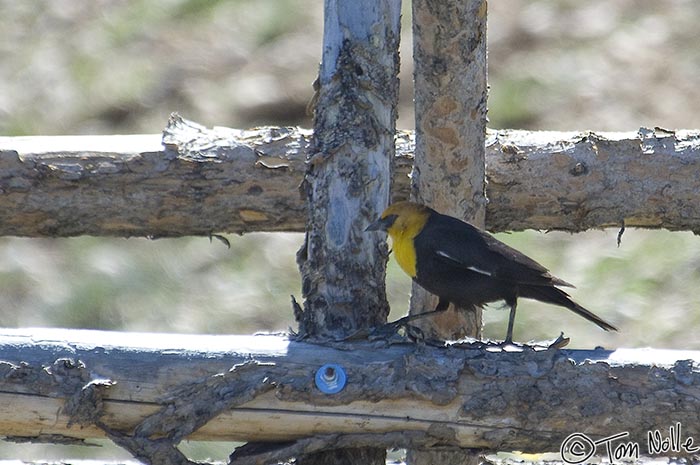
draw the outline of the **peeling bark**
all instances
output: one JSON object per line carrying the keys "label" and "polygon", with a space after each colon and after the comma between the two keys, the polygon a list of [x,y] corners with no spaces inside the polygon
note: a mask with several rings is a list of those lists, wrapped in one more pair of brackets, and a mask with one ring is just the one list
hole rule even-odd
{"label": "peeling bark", "polygon": [[[388,252],[385,243],[377,233],[365,233],[364,228],[377,218],[389,202],[395,144],[394,138],[397,113],[401,0],[326,0],[324,4],[324,25],[323,56],[318,79],[319,89],[314,121],[314,133],[303,184],[308,204],[305,241],[297,256],[301,274],[304,305],[299,321],[299,333],[303,338],[341,339],[385,322],[389,309],[384,285]],[[331,447],[319,452],[309,452],[296,457],[299,465],[352,465],[357,464],[378,465],[386,463],[386,449],[379,447]]]}
{"label": "peeling bark", "polygon": [[[161,144],[161,135],[112,136],[0,137],[0,234],[32,237],[92,235],[166,237],[259,231],[303,231],[307,214],[306,198],[298,194],[313,131],[298,128],[208,129],[174,115],[165,132],[166,147]],[[626,227],[657,228],[700,233],[700,132],[641,128],[636,132],[617,133],[502,130],[488,132],[485,144],[487,185],[486,228],[493,232],[532,229],[578,232],[593,228],[619,227],[624,219]],[[391,198],[406,199],[410,196],[410,173],[413,162],[414,134],[402,130],[396,133],[396,153]]]}
{"label": "peeling bark", "polygon": [[94,235],[167,237],[187,235],[208,235],[219,232],[303,230],[305,205],[299,198],[298,187],[304,168],[304,159],[312,132],[296,128],[266,128],[243,131],[225,128],[207,129],[173,114],[162,136],[152,135],[118,136],[80,136],[0,138],[0,234],[26,236],[61,236]]}
{"label": "peeling bark", "polygon": [[[335,343],[333,347],[292,341],[278,336],[210,336],[114,333],[93,331],[24,329],[3,331],[0,335],[0,351],[4,360],[0,365],[0,434],[18,440],[59,440],[63,442],[107,436],[133,451],[144,450],[170,457],[179,439],[271,441],[278,446],[257,449],[253,456],[280,459],[286,454],[317,452],[328,449],[376,446],[414,448],[512,450],[531,452],[556,451],[571,433],[581,433],[594,440],[628,431],[625,442],[636,441],[646,450],[649,430],[667,437],[669,428],[681,422],[683,437],[700,438],[700,352],[643,349],[595,350],[559,350],[507,352],[466,345],[437,347],[375,342]],[[315,384],[315,371],[331,361],[347,372],[347,384],[336,394],[323,394]],[[111,380],[110,388],[101,390],[99,403],[79,393],[96,380]],[[78,426],[65,405],[78,400],[85,424]],[[256,463],[250,456],[233,463]]]}
{"label": "peeling bark", "polygon": [[320,85],[314,123],[314,136],[303,185],[309,207],[305,243],[297,255],[302,277],[302,291],[305,298],[304,309],[300,322],[300,333],[305,336],[339,339],[385,322],[389,311],[384,284],[387,249],[377,233],[365,233],[363,229],[381,213],[389,201],[398,92],[398,51],[400,19],[400,0],[346,2],[329,0],[326,5],[323,60],[319,77]]}
{"label": "peeling bark", "polygon": [[483,228],[486,200],[484,194],[485,164],[484,153],[487,101],[486,18],[487,5],[485,0],[472,0],[460,2],[439,2],[428,0],[413,1],[416,127],[415,163],[412,174],[412,194],[415,199],[451,215],[466,219]]}

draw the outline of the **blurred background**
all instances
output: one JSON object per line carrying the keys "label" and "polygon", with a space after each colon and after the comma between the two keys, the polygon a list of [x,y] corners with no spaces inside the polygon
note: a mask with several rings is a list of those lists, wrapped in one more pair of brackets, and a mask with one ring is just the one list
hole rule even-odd
{"label": "blurred background", "polygon": [[[321,53],[323,2],[307,0],[0,0],[0,136],[36,135],[160,133],[172,111],[208,126],[312,125],[305,113]],[[162,332],[243,334],[295,328],[289,295],[301,296],[295,253],[302,243],[301,234],[255,234],[228,237],[232,247],[202,237],[158,240],[84,237],[68,239],[0,238],[0,325],[7,327],[40,326]],[[700,31],[697,27],[700,3],[689,0],[589,0],[512,0],[489,3],[489,116],[491,128],[617,131],[636,131],[639,127],[700,128]],[[689,233],[627,230],[618,249],[615,229],[577,234],[529,232],[499,235],[500,239],[540,261],[556,275],[579,286],[571,293],[576,300],[622,329],[618,334],[609,334],[564,309],[525,301],[520,305],[514,338],[521,341],[551,339],[563,331],[572,339],[570,347],[643,347],[700,349],[696,331],[700,323],[700,239]],[[413,129],[410,3],[404,3],[399,129]],[[406,312],[410,282],[391,260],[387,284],[394,318]],[[41,458],[82,456],[129,457],[118,450],[55,447],[41,450]],[[504,338],[508,312],[496,304],[485,311],[485,337]],[[186,443],[182,446],[195,458],[225,458],[231,447]],[[25,458],[35,447],[25,445],[0,448],[0,458]]]}

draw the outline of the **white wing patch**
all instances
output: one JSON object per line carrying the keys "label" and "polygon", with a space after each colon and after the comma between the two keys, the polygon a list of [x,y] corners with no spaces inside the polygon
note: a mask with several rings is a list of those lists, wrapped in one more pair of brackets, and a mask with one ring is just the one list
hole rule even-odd
{"label": "white wing patch", "polygon": [[492,273],[489,272],[478,268],[477,267],[469,266],[467,269],[475,272],[481,274],[488,276],[492,276]]}
{"label": "white wing patch", "polygon": [[[492,276],[492,273],[488,271],[478,268],[474,266],[468,266],[467,269],[474,272],[484,275],[488,276]],[[436,254],[442,257],[455,262],[461,264],[461,262],[448,254],[448,253],[445,252],[437,249]]]}

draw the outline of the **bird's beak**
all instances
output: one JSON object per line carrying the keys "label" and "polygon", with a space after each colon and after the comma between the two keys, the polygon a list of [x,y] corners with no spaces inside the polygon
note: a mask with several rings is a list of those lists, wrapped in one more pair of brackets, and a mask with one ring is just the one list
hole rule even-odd
{"label": "bird's beak", "polygon": [[393,224],[396,219],[396,215],[388,215],[387,217],[378,219],[365,228],[365,232],[374,231],[387,231]]}

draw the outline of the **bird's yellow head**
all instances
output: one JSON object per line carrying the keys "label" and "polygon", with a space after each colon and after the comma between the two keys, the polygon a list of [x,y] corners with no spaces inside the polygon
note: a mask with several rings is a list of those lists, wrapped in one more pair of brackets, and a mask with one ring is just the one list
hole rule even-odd
{"label": "bird's yellow head", "polygon": [[415,237],[423,227],[429,216],[431,211],[428,207],[409,201],[400,201],[392,204],[384,210],[379,219],[368,226],[364,231],[385,231],[395,240],[400,237],[411,238]]}
{"label": "bird's yellow head", "polygon": [[432,211],[427,207],[410,201],[402,201],[390,205],[382,214],[379,219],[368,226],[364,231],[386,231],[391,238],[396,260],[405,272],[412,277],[416,277],[416,253],[413,240],[423,229]]}

